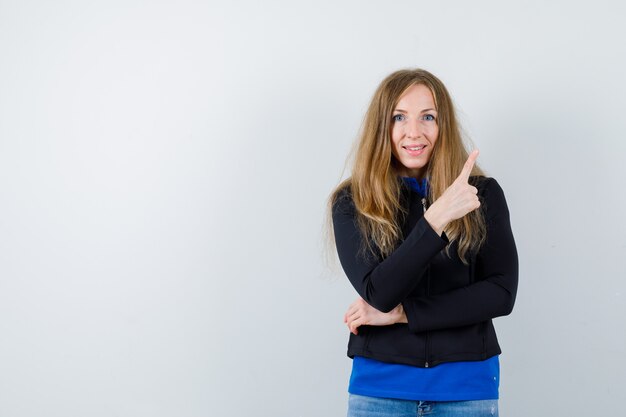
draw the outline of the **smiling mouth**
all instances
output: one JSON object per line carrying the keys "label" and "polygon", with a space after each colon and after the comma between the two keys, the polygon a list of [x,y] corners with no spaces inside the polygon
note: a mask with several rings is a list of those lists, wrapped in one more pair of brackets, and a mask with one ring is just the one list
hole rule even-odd
{"label": "smiling mouth", "polygon": [[406,147],[408,146],[403,146],[403,148],[412,151],[418,151],[423,149],[427,146],[425,145],[417,145],[419,146]]}

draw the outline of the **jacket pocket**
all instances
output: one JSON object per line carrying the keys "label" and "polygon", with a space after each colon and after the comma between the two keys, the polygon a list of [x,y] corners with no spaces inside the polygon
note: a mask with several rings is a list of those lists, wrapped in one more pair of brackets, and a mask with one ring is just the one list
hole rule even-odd
{"label": "jacket pocket", "polygon": [[370,334],[367,341],[367,348],[370,352],[380,354],[389,357],[411,357],[418,358],[421,363],[425,349],[425,333],[413,333],[409,331],[407,324],[394,324],[386,326],[372,326],[370,329]]}

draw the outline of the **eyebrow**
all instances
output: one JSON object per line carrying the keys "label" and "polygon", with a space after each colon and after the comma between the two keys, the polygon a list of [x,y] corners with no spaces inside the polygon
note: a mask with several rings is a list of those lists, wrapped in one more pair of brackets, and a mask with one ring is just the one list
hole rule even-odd
{"label": "eyebrow", "polygon": [[[428,109],[421,110],[420,113],[421,113],[429,111],[434,111],[436,112],[437,110],[432,108],[428,108]],[[407,113],[407,111],[406,110],[398,109],[393,110],[402,113]]]}

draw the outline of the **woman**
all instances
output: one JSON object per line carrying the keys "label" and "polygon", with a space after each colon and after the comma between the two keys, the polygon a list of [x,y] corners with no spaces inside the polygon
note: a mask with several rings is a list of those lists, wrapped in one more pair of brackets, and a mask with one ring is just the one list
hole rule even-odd
{"label": "woman", "polygon": [[359,141],[352,175],[335,189],[329,200],[335,243],[342,267],[360,297],[347,310],[343,320],[351,330],[347,355],[353,359],[348,410],[348,417],[437,415],[448,416],[493,416],[498,414],[499,360],[500,349],[492,322],[493,318],[510,314],[514,305],[518,280],[518,258],[509,220],[509,213],[503,192],[496,180],[485,176],[476,164],[477,150],[468,154],[463,144],[450,97],[442,82],[427,71],[416,69],[393,72],[380,84],[367,111]]}

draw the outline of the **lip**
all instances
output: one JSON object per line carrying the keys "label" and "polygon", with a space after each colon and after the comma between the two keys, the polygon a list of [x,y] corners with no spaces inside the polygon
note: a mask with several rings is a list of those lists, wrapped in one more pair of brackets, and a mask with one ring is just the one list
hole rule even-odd
{"label": "lip", "polygon": [[[427,147],[427,145],[423,144],[417,144],[413,145],[407,146],[402,146],[402,147],[409,155],[414,156],[418,156],[422,154],[425,150]],[[414,151],[412,150],[406,149],[409,147],[415,147],[417,146],[423,146],[422,149]]]}

